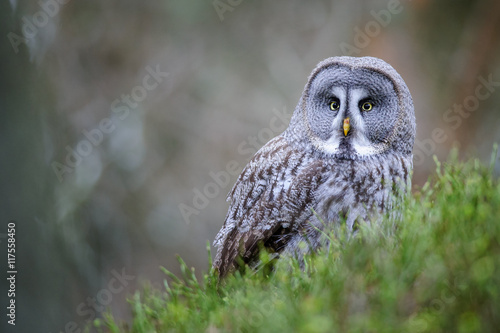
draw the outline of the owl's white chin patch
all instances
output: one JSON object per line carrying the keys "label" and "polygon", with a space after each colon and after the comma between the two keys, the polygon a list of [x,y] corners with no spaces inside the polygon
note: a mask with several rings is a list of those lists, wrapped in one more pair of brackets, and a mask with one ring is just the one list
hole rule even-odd
{"label": "owl's white chin patch", "polygon": [[362,134],[358,132],[353,138],[352,137],[351,144],[353,149],[358,155],[363,156],[369,156],[377,153],[378,151],[372,144],[365,135]]}
{"label": "owl's white chin patch", "polygon": [[313,138],[312,142],[313,144],[318,150],[323,152],[327,154],[335,154],[339,152],[340,139],[336,136],[332,136],[327,140],[325,141],[320,139],[316,137]]}
{"label": "owl's white chin patch", "polygon": [[[361,156],[369,156],[381,153],[384,148],[373,144],[363,135],[358,135],[351,138],[350,143],[352,149],[356,155]],[[316,137],[312,140],[313,145],[320,151],[324,152],[324,153],[333,155],[341,152],[339,147],[340,145],[341,139],[340,135],[334,135],[326,141],[320,139]]]}
{"label": "owl's white chin patch", "polygon": [[374,149],[375,148],[371,146],[359,145],[353,142],[353,144],[352,146],[354,150],[358,155],[363,156],[369,156],[378,153],[378,150]]}

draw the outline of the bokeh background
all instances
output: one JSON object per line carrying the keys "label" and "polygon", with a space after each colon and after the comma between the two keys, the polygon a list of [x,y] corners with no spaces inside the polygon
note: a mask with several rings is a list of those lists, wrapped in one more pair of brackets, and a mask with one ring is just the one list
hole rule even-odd
{"label": "bokeh background", "polygon": [[[15,329],[6,323],[7,285],[1,280],[1,332],[78,332],[88,319],[101,316],[105,306],[124,321],[131,315],[125,299],[146,282],[161,287],[164,277],[159,265],[178,273],[177,253],[199,274],[208,268],[207,242],[213,240],[224,219],[227,207],[225,196],[237,177],[227,171],[245,165],[255,150],[282,129],[294,109],[311,70],[322,59],[335,55],[377,56],[392,64],[405,80],[414,98],[418,132],[415,154],[414,187],[421,186],[435,169],[433,154],[445,160],[453,146],[459,147],[461,158],[474,156],[488,162],[494,142],[500,142],[500,2],[496,0],[328,1],[168,0],[150,1],[128,0],[54,0],[28,1],[13,0],[0,2],[0,158],[1,164],[0,267],[6,273],[7,222],[17,221],[17,319]],[[117,283],[116,273],[128,276]],[[79,152],[80,158],[69,156],[71,151]]]}

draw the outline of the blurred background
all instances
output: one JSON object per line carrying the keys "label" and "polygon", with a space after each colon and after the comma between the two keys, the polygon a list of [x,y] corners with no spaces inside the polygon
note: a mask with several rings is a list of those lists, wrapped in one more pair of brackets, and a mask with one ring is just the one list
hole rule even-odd
{"label": "blurred background", "polygon": [[[107,306],[118,317],[125,320],[131,315],[125,299],[146,281],[160,287],[164,278],[159,265],[178,273],[177,253],[200,274],[208,269],[207,241],[211,243],[223,222],[227,208],[225,197],[236,179],[235,170],[242,168],[260,146],[285,128],[311,71],[320,60],[336,55],[375,56],[386,60],[403,76],[413,95],[418,131],[415,152],[414,188],[421,186],[434,171],[433,153],[445,160],[454,145],[460,148],[461,158],[476,156],[488,162],[494,142],[500,142],[500,2],[496,0],[330,1],[283,1],[209,0],[190,2],[175,0],[146,1],[132,0],[85,1],[55,0],[28,1],[12,0],[0,3],[0,143],[1,177],[0,246],[6,254],[8,221],[16,221],[17,311],[15,332],[79,332],[87,321],[101,316]],[[2,279],[1,309],[7,307],[7,284]],[[13,331],[2,309],[1,332]],[[0,266],[6,273],[6,255],[2,255]]]}

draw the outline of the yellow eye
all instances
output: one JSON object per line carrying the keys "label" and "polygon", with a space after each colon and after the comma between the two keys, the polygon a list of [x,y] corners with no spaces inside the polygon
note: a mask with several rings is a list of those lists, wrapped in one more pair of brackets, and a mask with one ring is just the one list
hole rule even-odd
{"label": "yellow eye", "polygon": [[373,104],[369,102],[364,102],[361,106],[362,111],[371,111],[373,107]]}
{"label": "yellow eye", "polygon": [[336,100],[334,100],[330,105],[330,109],[333,111],[337,111],[339,109],[340,105],[340,101]]}

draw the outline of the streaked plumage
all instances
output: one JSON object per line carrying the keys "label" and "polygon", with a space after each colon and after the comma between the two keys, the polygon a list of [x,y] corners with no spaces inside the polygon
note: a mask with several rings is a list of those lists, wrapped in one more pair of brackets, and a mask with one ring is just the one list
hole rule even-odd
{"label": "streaked plumage", "polygon": [[[225,221],[214,242],[218,250],[213,264],[222,277],[235,268],[238,255],[246,262],[251,262],[257,256],[260,243],[278,253],[296,254],[302,241],[307,245],[301,248],[302,252],[316,249],[322,243],[321,234],[315,228],[324,229],[323,223],[331,225],[346,219],[347,226],[352,230],[357,222],[368,221],[379,213],[392,212],[395,200],[404,194],[411,181],[412,153],[415,136],[415,122],[412,99],[408,89],[400,75],[388,64],[377,58],[334,57],[321,61],[311,74],[287,130],[262,147],[243,170],[228,197],[230,205]],[[321,218],[322,223],[313,212]]]}

